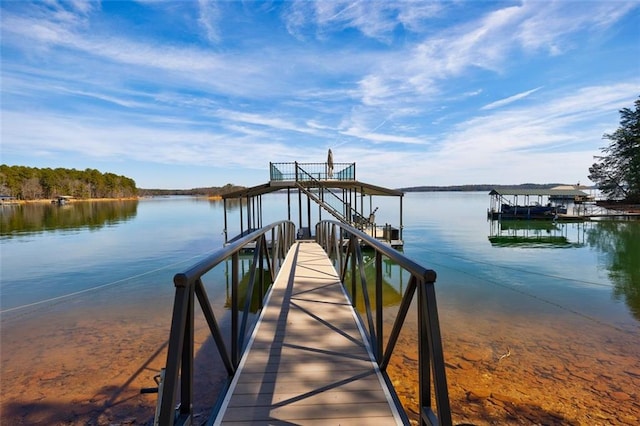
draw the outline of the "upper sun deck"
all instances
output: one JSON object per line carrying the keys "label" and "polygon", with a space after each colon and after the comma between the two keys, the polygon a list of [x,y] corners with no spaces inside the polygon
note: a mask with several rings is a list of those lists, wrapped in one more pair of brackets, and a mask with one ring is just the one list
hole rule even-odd
{"label": "upper sun deck", "polygon": [[322,163],[304,163],[294,162],[270,163],[270,182],[288,182],[323,181],[356,181],[356,163],[334,163],[329,161]]}
{"label": "upper sun deck", "polygon": [[287,162],[269,163],[269,182],[259,185],[230,192],[222,195],[223,199],[231,199],[258,196],[283,189],[300,187],[309,188],[329,188],[349,190],[363,195],[374,196],[390,196],[401,197],[405,194],[399,190],[387,188],[356,180],[356,163],[333,163],[328,161],[316,163]]}

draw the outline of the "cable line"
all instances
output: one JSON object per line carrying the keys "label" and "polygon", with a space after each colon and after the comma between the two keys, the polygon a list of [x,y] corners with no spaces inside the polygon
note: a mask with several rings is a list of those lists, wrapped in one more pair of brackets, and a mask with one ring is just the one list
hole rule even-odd
{"label": "cable line", "polygon": [[[487,277],[480,277],[468,271],[439,263],[433,261],[432,264],[436,265],[465,274],[492,284],[521,294],[558,308],[593,322],[599,325],[608,327],[623,333],[633,333],[615,326],[602,321],[596,318],[567,307],[558,303],[530,293],[515,287],[492,279]],[[611,287],[602,284],[579,280],[561,277],[557,277],[552,275],[527,271],[516,268],[504,267],[506,269],[522,272],[527,272],[531,274],[562,279],[607,287]],[[465,258],[461,256],[451,255],[452,257],[456,257],[472,263],[478,263],[498,267],[503,267],[500,265],[495,265],[488,262],[476,261]],[[445,253],[427,249],[429,251],[440,254],[445,255]]]}
{"label": "cable line", "polygon": [[3,314],[16,311],[35,306],[38,306],[43,304],[55,302],[86,293],[106,288],[134,279],[140,278],[160,271],[165,269],[172,268],[180,264],[190,261],[195,258],[208,254],[219,249],[213,249],[203,253],[199,254],[172,264],[131,276],[107,283],[63,295],[10,308],[0,311],[0,314]]}
{"label": "cable line", "polygon": [[424,249],[431,252],[456,258],[467,261],[467,262],[481,264],[494,267],[499,268],[541,276],[548,278],[551,278],[591,285],[600,287],[611,288],[612,286],[608,284],[566,277],[538,272],[519,268],[510,266],[502,265],[485,261],[470,259],[463,256],[441,252],[429,249]]}

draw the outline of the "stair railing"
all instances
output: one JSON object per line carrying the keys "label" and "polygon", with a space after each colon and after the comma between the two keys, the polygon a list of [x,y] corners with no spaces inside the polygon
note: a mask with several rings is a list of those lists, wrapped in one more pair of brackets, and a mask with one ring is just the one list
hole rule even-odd
{"label": "stair railing", "polygon": [[328,162],[320,163],[309,163],[290,162],[286,163],[270,163],[270,180],[275,182],[305,180],[306,177],[296,175],[298,167],[304,167],[308,174],[319,180],[355,181],[356,177],[355,163],[333,163],[332,168]]}
{"label": "stair railing", "polygon": [[[443,350],[438,317],[435,290],[436,273],[414,262],[393,248],[378,241],[355,228],[336,221],[322,221],[316,225],[316,239],[336,265],[337,270],[355,308],[357,292],[361,291],[365,310],[365,319],[360,319],[379,367],[390,389],[395,392],[386,370],[388,366],[416,290],[418,301],[418,357],[419,407],[420,425],[452,425]],[[410,279],[402,299],[397,316],[386,344],[383,340],[382,265],[383,255],[410,273]],[[361,244],[367,245],[375,251],[375,307],[371,306],[370,296],[368,292]],[[398,400],[397,395],[393,395],[396,401],[408,425],[408,419]],[[431,394],[432,378],[435,397],[435,412]],[[345,280],[350,269],[350,286]]]}
{"label": "stair railing", "polygon": [[331,195],[335,201],[339,202],[342,207],[348,204],[345,201],[324,185],[322,181],[316,178],[301,167],[296,162],[296,177],[297,175],[296,186],[300,189],[315,202],[340,221],[345,224],[354,224],[357,220],[363,227],[367,222],[361,214],[356,211],[353,207],[349,207],[348,217],[345,216],[322,197],[321,199],[311,191],[303,184],[300,182],[310,182],[312,183],[311,187],[320,189],[322,193]]}

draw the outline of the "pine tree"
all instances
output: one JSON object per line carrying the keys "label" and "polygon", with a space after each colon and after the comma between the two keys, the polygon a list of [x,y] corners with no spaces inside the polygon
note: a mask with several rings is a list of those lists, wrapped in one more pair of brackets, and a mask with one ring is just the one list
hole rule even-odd
{"label": "pine tree", "polygon": [[589,168],[589,177],[609,199],[623,200],[627,202],[636,203],[640,202],[640,97],[635,103],[635,110],[627,108],[620,110],[620,127],[613,133],[604,135],[603,138],[610,141],[609,146],[601,149],[603,155],[595,157],[598,161]]}

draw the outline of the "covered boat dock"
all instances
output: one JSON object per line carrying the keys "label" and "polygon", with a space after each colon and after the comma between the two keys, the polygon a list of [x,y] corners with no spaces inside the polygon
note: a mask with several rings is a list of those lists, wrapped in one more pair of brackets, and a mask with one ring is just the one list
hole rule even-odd
{"label": "covered boat dock", "polygon": [[492,220],[509,219],[579,219],[584,217],[568,214],[567,204],[580,204],[594,199],[584,191],[577,189],[537,189],[515,188],[495,188],[490,193],[490,206],[488,210],[488,218]]}
{"label": "covered boat dock", "polygon": [[[246,235],[263,226],[263,196],[274,192],[286,192],[287,220],[297,221],[298,229],[298,239],[312,239],[312,224],[325,218],[334,218],[343,223],[354,227],[377,239],[397,248],[403,246],[402,231],[403,192],[363,182],[356,180],[356,163],[334,163],[330,153],[327,163],[269,163],[270,178],[267,183],[223,194],[225,231],[225,243],[230,243]],[[373,199],[378,196],[387,197],[397,197],[399,201],[396,224],[376,223],[376,213],[378,209],[373,207]],[[239,208],[239,234],[229,237],[229,220],[228,211],[232,205]],[[312,207],[312,201],[318,207],[317,214]],[[316,220],[312,220],[312,215],[317,216]]]}

